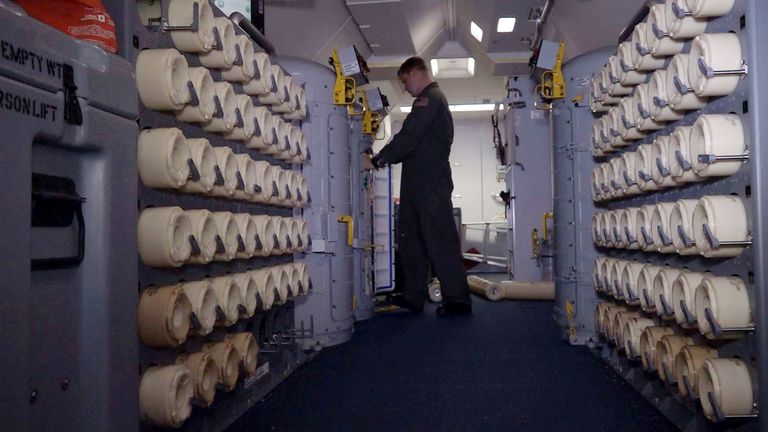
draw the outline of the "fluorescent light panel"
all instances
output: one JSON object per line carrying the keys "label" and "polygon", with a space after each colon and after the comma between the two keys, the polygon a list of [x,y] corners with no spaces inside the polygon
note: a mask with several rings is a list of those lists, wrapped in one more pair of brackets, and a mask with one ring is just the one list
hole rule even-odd
{"label": "fluorescent light panel", "polygon": [[473,21],[471,21],[470,27],[471,33],[478,41],[482,42],[483,34],[483,30]]}
{"label": "fluorescent light panel", "polygon": [[467,66],[469,74],[473,76],[474,76],[475,72],[475,60],[473,57],[469,57],[471,58],[468,58]]}
{"label": "fluorescent light panel", "polygon": [[[449,110],[452,112],[475,112],[492,111],[496,108],[496,104],[490,103],[488,104],[455,104],[449,105]],[[411,112],[411,106],[401,106],[400,109],[401,113],[406,113],[406,114]]]}
{"label": "fluorescent light panel", "polygon": [[438,61],[438,60],[433,58],[430,62],[433,76],[434,75],[437,75],[439,70]]}
{"label": "fluorescent light panel", "polygon": [[497,32],[502,33],[506,33],[513,32],[516,22],[516,17],[502,17],[498,19],[497,26]]}

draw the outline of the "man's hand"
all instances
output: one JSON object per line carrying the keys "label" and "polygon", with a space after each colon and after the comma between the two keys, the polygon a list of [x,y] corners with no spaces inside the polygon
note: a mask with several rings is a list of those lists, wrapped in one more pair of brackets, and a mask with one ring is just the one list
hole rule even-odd
{"label": "man's hand", "polygon": [[372,162],[372,158],[370,154],[363,154],[362,156],[362,160],[361,165],[363,170],[374,170],[378,168],[374,166]]}

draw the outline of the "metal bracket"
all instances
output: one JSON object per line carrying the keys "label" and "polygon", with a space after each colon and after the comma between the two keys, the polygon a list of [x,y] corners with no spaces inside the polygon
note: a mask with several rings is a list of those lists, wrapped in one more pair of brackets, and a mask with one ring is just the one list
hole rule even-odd
{"label": "metal bracket", "polygon": [[673,78],[673,82],[676,89],[681,95],[685,95],[693,91],[690,87],[683,83],[679,76],[674,76]]}
{"label": "metal bracket", "polygon": [[240,45],[236,45],[235,47],[236,51],[236,57],[232,64],[235,66],[240,66],[244,65],[244,57]]}
{"label": "metal bracket", "polygon": [[214,39],[214,43],[212,46],[212,50],[222,51],[224,49],[223,40],[220,33],[219,32],[218,27],[214,27],[213,29]]}
{"label": "metal bracket", "polygon": [[630,129],[636,127],[636,123],[632,123],[628,121],[625,115],[623,115],[621,116],[622,122],[623,124],[626,129]]}
{"label": "metal bracket", "polygon": [[194,312],[190,312],[189,319],[190,317],[190,326],[193,330],[197,330],[201,329],[201,324],[197,316]]}
{"label": "metal bracket", "polygon": [[677,230],[677,232],[679,236],[685,247],[689,248],[695,246],[695,244],[694,240],[689,237],[685,231],[682,225],[678,225]]}
{"label": "metal bracket", "polygon": [[693,168],[690,162],[686,160],[680,150],[676,150],[675,152],[675,156],[678,163],[684,171],[689,171]]}
{"label": "metal bracket", "polygon": [[755,409],[751,414],[743,415],[725,415],[712,392],[707,393],[708,400],[715,414],[715,417],[718,422],[722,422],[729,419],[750,419],[758,417],[758,413]]}
{"label": "metal bracket", "polygon": [[650,371],[651,369],[651,371],[655,369],[655,365],[651,360],[647,352],[644,352],[643,355],[648,366],[647,366]]}
{"label": "metal bracket", "polygon": [[634,237],[630,231],[628,226],[625,226],[624,228],[626,237],[629,244],[633,244],[637,242],[637,238],[635,236]]}
{"label": "metal bracket", "polygon": [[650,54],[651,53],[649,49],[645,47],[643,47],[639,42],[635,44],[635,48],[640,55],[642,56],[646,56]]}
{"label": "metal bracket", "polygon": [[655,302],[650,298],[648,294],[647,289],[644,289],[643,292],[643,296],[646,302],[647,307],[651,307],[655,308]]}
{"label": "metal bracket", "polygon": [[690,312],[684,300],[681,299],[679,303],[680,303],[680,307],[683,314],[685,318],[685,322],[690,326],[692,326],[696,324],[696,322],[695,318]]}
{"label": "metal bracket", "polygon": [[226,248],[224,243],[220,235],[216,235],[215,239],[216,247],[216,253],[218,254],[222,254],[226,252]]}
{"label": "metal bracket", "polygon": [[258,64],[258,60],[253,60],[253,63],[254,75],[253,79],[257,80],[261,80],[262,75],[259,69]]}
{"label": "metal bracket", "polygon": [[710,165],[718,162],[737,161],[743,161],[745,162],[749,160],[749,153],[738,155],[724,155],[706,154],[702,154],[698,156],[699,162],[703,164]]}
{"label": "metal bracket", "polygon": [[647,231],[645,226],[641,226],[641,234],[643,238],[644,242],[644,246],[647,246],[653,244],[653,240],[652,238]]}
{"label": "metal bracket", "polygon": [[744,327],[731,327],[725,328],[720,325],[714,318],[711,308],[707,307],[704,310],[705,317],[710,326],[715,336],[719,336],[725,332],[752,332],[757,328],[753,325]]}
{"label": "metal bracket", "polygon": [[674,384],[674,380],[673,382],[671,376],[669,368],[666,361],[660,361],[661,365],[665,375],[665,384],[670,385]]}
{"label": "metal bracket", "polygon": [[663,246],[669,246],[673,244],[672,240],[667,235],[664,231],[663,227],[661,224],[657,225],[657,232]]}
{"label": "metal bracket", "polygon": [[688,375],[686,374],[687,375],[682,375],[681,379],[682,381],[687,394],[690,399],[694,399],[694,394]]}
{"label": "metal bracket", "polygon": [[628,300],[632,302],[639,300],[639,297],[635,297],[632,292],[630,283],[628,281],[625,285],[626,291],[628,295]]}
{"label": "metal bracket", "polygon": [[244,126],[244,120],[241,112],[239,108],[236,108],[235,112],[236,118],[236,122],[234,126],[236,128],[243,128]]}
{"label": "metal bracket", "polygon": [[215,110],[213,114],[213,117],[218,118],[220,119],[224,117],[224,113],[222,104],[218,95],[214,95],[214,100]]}
{"label": "metal bracket", "polygon": [[669,316],[674,314],[674,310],[672,310],[669,306],[665,297],[664,293],[660,293],[659,298],[661,304],[663,315],[665,315]]}
{"label": "metal bracket", "polygon": [[620,59],[620,65],[623,71],[626,73],[634,71],[637,71],[637,68],[635,67],[630,66],[626,63],[624,59]]}
{"label": "metal bracket", "polygon": [[673,1],[671,6],[674,14],[678,19],[682,19],[686,17],[691,17],[692,15],[691,11],[681,8],[677,1]]}
{"label": "metal bracket", "polygon": [[197,256],[201,255],[201,249],[194,235],[190,234],[188,238],[192,251],[192,255]]}
{"label": "metal bracket", "polygon": [[733,69],[715,70],[710,66],[706,62],[703,58],[698,58],[698,66],[703,75],[707,78],[711,78],[719,76],[730,76],[734,75],[743,76],[747,75],[749,70],[748,66],[744,60],[742,60],[742,66],[738,69]]}
{"label": "metal bracket", "polygon": [[[192,23],[188,25],[171,25],[164,19],[160,18],[160,23],[162,31],[168,32],[179,31],[186,31],[197,32],[199,29],[199,18],[200,12],[198,3],[193,3],[193,14]],[[156,22],[157,19],[150,19],[150,24],[154,21]]]}
{"label": "metal bracket", "polygon": [[199,106],[200,103],[199,98],[192,82],[193,81],[187,81],[187,87],[190,94],[190,98],[188,104],[188,105],[193,106]]}
{"label": "metal bracket", "polygon": [[187,159],[187,164],[189,168],[189,171],[188,180],[193,181],[199,181],[201,177],[201,176],[192,158]]}
{"label": "metal bracket", "polygon": [[713,249],[717,249],[723,246],[731,246],[742,247],[751,246],[753,240],[749,239],[741,241],[722,241],[718,240],[712,231],[708,224],[702,224],[702,230],[705,237],[710,245]]}
{"label": "metal bracket", "polygon": [[647,119],[651,117],[651,116],[650,112],[646,110],[644,106],[640,103],[638,103],[637,106],[638,106],[638,110],[640,114],[643,119]]}
{"label": "metal bracket", "polygon": [[624,180],[627,186],[630,187],[637,185],[637,181],[631,179],[628,174],[627,171],[624,171],[623,174]]}
{"label": "metal bracket", "polygon": [[262,135],[261,127],[260,127],[258,119],[254,117],[254,136],[261,137]]}
{"label": "metal bracket", "polygon": [[656,37],[660,40],[669,37],[669,33],[662,30],[658,27],[657,23],[654,22],[651,27],[652,31]]}
{"label": "metal bracket", "polygon": [[665,177],[670,175],[670,172],[668,168],[664,166],[661,160],[661,158],[656,158],[656,164],[657,168],[662,176]]}
{"label": "metal bracket", "polygon": [[223,186],[225,183],[225,178],[220,168],[217,163],[217,165],[214,165],[214,173],[216,178],[214,182],[214,185],[219,186]]}

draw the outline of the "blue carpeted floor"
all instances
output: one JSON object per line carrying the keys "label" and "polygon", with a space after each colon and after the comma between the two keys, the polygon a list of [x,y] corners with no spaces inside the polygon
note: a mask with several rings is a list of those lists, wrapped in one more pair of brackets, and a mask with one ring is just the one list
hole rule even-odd
{"label": "blue carpeted floor", "polygon": [[470,317],[447,320],[435,318],[433,305],[421,315],[403,314],[382,315],[357,325],[353,339],[344,345],[324,350],[316,359],[303,367],[233,425],[230,431],[544,431],[632,431],[651,430],[661,432],[675,429],[661,415],[584,347],[572,347],[560,338],[552,316],[552,302],[489,302],[473,297],[475,314]]}

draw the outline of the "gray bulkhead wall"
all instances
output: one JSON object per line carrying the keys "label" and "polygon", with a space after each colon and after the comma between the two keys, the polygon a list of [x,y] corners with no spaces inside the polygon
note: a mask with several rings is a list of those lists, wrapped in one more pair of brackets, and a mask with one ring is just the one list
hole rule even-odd
{"label": "gray bulkhead wall", "polygon": [[[594,326],[593,312],[598,299],[592,286],[591,271],[597,252],[592,240],[590,220],[595,209],[591,193],[591,174],[593,159],[591,152],[591,128],[595,118],[588,105],[589,91],[589,80],[593,72],[599,69],[614,49],[607,47],[584,54],[569,61],[563,67],[566,84],[566,98],[553,103],[554,208],[555,246],[555,272],[556,288],[555,317],[562,329],[562,335],[574,344],[584,344],[592,334]],[[569,321],[566,303],[572,304],[574,312]],[[585,96],[580,102],[573,102],[572,99],[580,95]]]}
{"label": "gray bulkhead wall", "polygon": [[513,199],[506,211],[508,232],[507,237],[508,253],[512,262],[511,272],[514,279],[522,281],[545,281],[548,272],[544,269],[549,265],[546,258],[538,261],[533,255],[532,244],[532,230],[537,229],[542,236],[542,214],[552,212],[552,163],[550,114],[535,107],[538,96],[534,94],[535,84],[529,77],[521,75],[510,77],[508,87],[520,90],[519,100],[525,101],[525,107],[507,109],[499,125],[505,144],[506,182]]}

